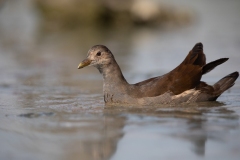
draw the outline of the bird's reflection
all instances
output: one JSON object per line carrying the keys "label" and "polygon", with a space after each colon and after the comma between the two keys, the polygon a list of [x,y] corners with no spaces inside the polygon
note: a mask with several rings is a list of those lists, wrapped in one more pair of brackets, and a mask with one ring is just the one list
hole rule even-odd
{"label": "bird's reflection", "polygon": [[[180,118],[180,117],[186,119],[187,121],[186,126],[187,124],[187,131],[181,134],[176,133],[170,134],[171,136],[180,138],[187,141],[191,142],[191,148],[190,148],[196,155],[201,156],[205,156],[206,148],[206,144],[209,139],[217,141],[221,141],[221,136],[220,138],[218,134],[212,133],[213,132],[211,128],[213,128],[217,126],[221,131],[233,130],[239,127],[238,123],[232,123],[233,121],[238,122],[239,118],[237,114],[235,112],[224,107],[225,104],[220,102],[201,102],[189,109],[187,106],[187,112],[175,113],[173,112],[174,115]],[[226,121],[226,123],[222,124],[220,123],[212,122],[212,119],[216,119],[219,121]],[[199,111],[191,113],[191,110],[194,110],[194,108]]]}

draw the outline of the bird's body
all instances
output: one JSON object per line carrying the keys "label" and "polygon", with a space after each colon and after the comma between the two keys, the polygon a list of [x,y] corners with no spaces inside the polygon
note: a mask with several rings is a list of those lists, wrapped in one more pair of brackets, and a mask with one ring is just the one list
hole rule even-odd
{"label": "bird's body", "polygon": [[88,65],[91,65],[97,68],[103,76],[103,83],[104,100],[106,104],[135,104],[146,105],[169,104],[176,104],[186,102],[212,101],[217,99],[224,91],[233,86],[235,81],[239,75],[237,71],[225,77],[212,86],[209,85],[204,82],[201,82],[202,75],[212,70],[212,69],[228,60],[228,58],[222,58],[206,64],[205,54],[203,52],[203,47],[202,43],[197,43],[189,53],[182,63],[170,72],[161,76],[152,78],[135,84],[129,84],[124,77],[119,66],[110,50],[106,46],[100,45],[93,46],[88,53],[87,59],[80,63],[78,68],[82,68]]}

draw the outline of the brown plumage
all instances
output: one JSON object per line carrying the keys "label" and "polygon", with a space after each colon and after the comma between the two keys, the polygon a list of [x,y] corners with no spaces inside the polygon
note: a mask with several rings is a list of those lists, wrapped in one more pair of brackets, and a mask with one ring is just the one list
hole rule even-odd
{"label": "brown plumage", "polygon": [[206,58],[203,52],[203,47],[202,43],[197,43],[180,65],[168,73],[162,76],[156,77],[134,84],[129,84],[125,79],[112,53],[106,46],[100,45],[93,46],[89,51],[87,58],[83,62],[79,64],[78,68],[82,68],[88,65],[91,65],[97,68],[103,76],[104,82],[103,91],[104,89],[104,99],[107,104],[119,103],[122,104],[132,104],[149,105],[187,102],[208,101],[216,100],[224,91],[233,86],[235,81],[239,75],[237,71],[225,77],[212,86],[200,81],[203,74],[209,73],[212,69],[228,60],[228,58],[222,58],[206,64]]}

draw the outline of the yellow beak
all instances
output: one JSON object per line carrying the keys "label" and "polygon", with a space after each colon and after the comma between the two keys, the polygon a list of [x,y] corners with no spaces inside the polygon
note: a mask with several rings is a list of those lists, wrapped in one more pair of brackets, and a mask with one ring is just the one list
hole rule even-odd
{"label": "yellow beak", "polygon": [[91,60],[87,59],[83,60],[78,66],[78,70],[79,69],[83,68],[87,66],[91,63]]}

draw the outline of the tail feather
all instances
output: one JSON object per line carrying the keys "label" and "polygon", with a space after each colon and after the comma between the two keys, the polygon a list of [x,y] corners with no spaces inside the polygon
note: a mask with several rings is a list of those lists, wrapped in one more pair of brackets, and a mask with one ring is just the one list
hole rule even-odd
{"label": "tail feather", "polygon": [[200,92],[201,92],[196,101],[214,101],[225,91],[230,88],[234,85],[236,80],[239,76],[239,74],[238,72],[234,72],[224,77],[217,82],[212,86],[207,84],[204,82],[200,82],[200,83],[196,88],[196,90],[200,90]]}
{"label": "tail feather", "polygon": [[203,66],[202,71],[202,75],[207,73],[214,69],[215,67],[227,61],[229,58],[222,58],[217,60],[216,60],[207,64]]}
{"label": "tail feather", "polygon": [[193,53],[191,57],[191,58],[195,56],[196,54],[197,56],[197,57],[194,62],[193,64],[195,65],[204,66],[206,63],[206,58],[204,53],[203,52],[203,44],[200,42],[198,43],[193,47],[192,52]]}
{"label": "tail feather", "polygon": [[236,80],[239,76],[239,73],[238,72],[234,72],[226,76],[213,85],[214,90],[215,94],[216,95],[220,96],[222,93],[234,85]]}
{"label": "tail feather", "polygon": [[202,52],[203,52],[203,44],[200,42],[196,44],[195,45],[192,49],[192,52],[190,56],[190,59],[192,59],[197,55]]}
{"label": "tail feather", "polygon": [[195,65],[204,66],[206,63],[206,58],[204,53],[203,52],[203,44],[200,42],[196,44],[195,45],[189,53],[182,63],[183,64],[191,64]]}

